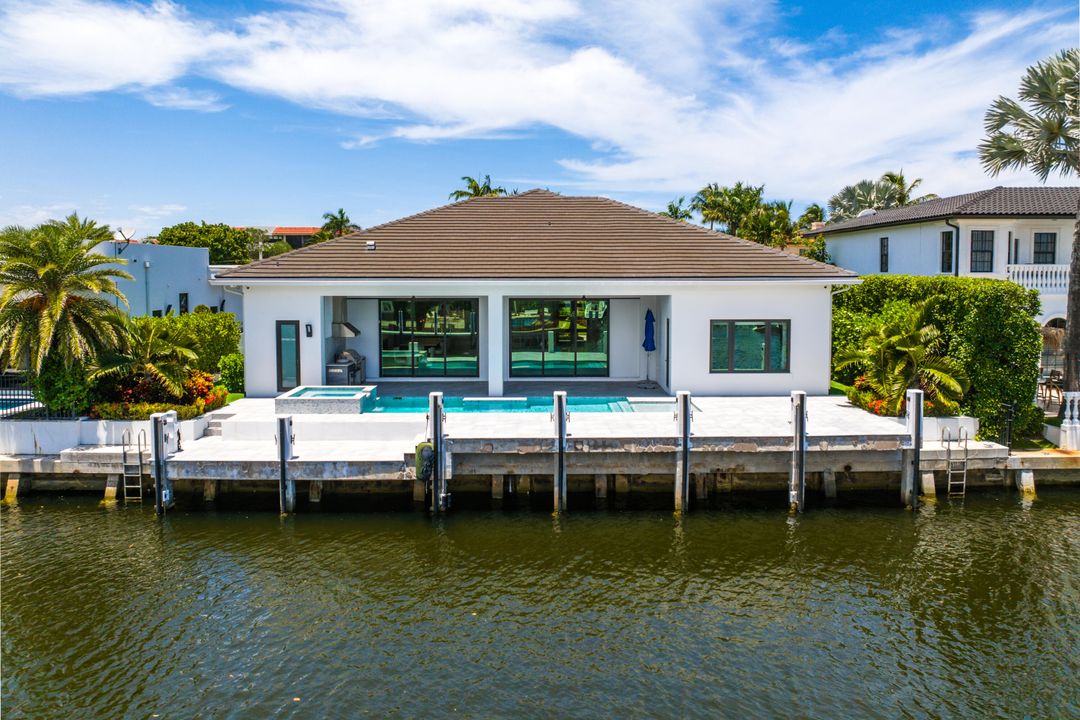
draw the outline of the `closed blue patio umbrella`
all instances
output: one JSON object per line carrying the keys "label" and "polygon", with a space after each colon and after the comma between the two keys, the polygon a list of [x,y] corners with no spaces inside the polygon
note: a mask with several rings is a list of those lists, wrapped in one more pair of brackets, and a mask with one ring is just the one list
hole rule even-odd
{"label": "closed blue patio umbrella", "polygon": [[645,316],[644,340],[642,346],[646,352],[652,352],[656,350],[655,337],[655,318],[651,309],[648,309]]}
{"label": "closed blue patio umbrella", "polygon": [[[655,318],[651,309],[647,309],[645,317],[644,339],[642,345],[643,349],[648,353],[656,351],[655,334]],[[647,357],[646,368],[646,380],[638,386],[645,388],[651,388],[653,385],[649,377],[649,360]]]}

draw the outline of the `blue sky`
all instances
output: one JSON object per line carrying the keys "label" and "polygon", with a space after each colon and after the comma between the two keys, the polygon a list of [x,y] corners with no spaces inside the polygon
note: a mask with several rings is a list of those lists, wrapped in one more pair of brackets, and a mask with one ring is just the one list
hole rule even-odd
{"label": "blue sky", "polygon": [[318,225],[322,212],[343,206],[364,227],[441,204],[463,175],[487,173],[507,188],[546,187],[569,194],[603,194],[654,209],[709,182],[765,184],[768,198],[821,203],[842,185],[895,168],[924,178],[924,190],[946,195],[996,184],[1037,184],[1024,173],[988,179],[974,156],[984,110],[997,94],[1013,94],[1026,65],[1079,41],[1076,2],[764,2],[683,0],[599,2],[503,0],[494,4],[432,0],[320,0],[316,2],[112,2],[96,0],[0,0],[0,224],[29,224],[76,210],[104,222],[136,228],[139,236],[187,219],[236,224]]}

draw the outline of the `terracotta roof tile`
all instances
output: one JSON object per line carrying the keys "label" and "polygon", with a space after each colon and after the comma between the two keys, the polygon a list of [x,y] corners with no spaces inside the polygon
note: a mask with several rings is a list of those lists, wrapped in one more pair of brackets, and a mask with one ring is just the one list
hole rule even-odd
{"label": "terracotta roof tile", "polygon": [[[713,279],[853,278],[855,273],[660,215],[606,198],[563,196],[546,190],[533,190],[516,196],[473,199],[440,207],[251,264],[218,275],[222,278],[249,279],[526,279],[535,278],[658,279],[698,278]],[[367,250],[367,243],[374,242],[375,250]]]}
{"label": "terracotta roof tile", "polygon": [[317,232],[321,229],[320,227],[294,226],[281,226],[279,227],[275,227],[270,234],[275,235],[311,235]]}

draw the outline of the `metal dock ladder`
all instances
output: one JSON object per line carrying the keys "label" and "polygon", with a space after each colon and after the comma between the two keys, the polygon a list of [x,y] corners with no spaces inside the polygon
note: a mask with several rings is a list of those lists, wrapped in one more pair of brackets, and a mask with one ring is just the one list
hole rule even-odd
{"label": "metal dock ladder", "polygon": [[[968,438],[967,431],[963,428],[959,428],[957,437],[954,441],[950,428],[942,428],[942,443],[945,449],[946,457],[947,489],[948,496],[964,496],[966,492],[966,481],[969,457]],[[959,457],[953,456],[956,451],[960,453]]]}
{"label": "metal dock ladder", "polygon": [[122,486],[124,502],[141,502],[143,498],[144,477],[143,466],[144,453],[147,446],[146,434],[145,430],[140,430],[136,446],[132,448],[131,431],[127,429],[123,436],[123,456],[122,461],[123,469]]}

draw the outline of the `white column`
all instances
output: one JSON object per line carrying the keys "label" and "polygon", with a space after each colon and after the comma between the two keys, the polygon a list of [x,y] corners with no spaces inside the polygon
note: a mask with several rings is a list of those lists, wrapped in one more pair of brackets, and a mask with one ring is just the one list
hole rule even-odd
{"label": "white column", "polygon": [[487,348],[488,395],[495,397],[503,395],[506,350],[505,341],[507,330],[504,308],[505,298],[501,295],[487,295],[487,335],[485,339]]}

